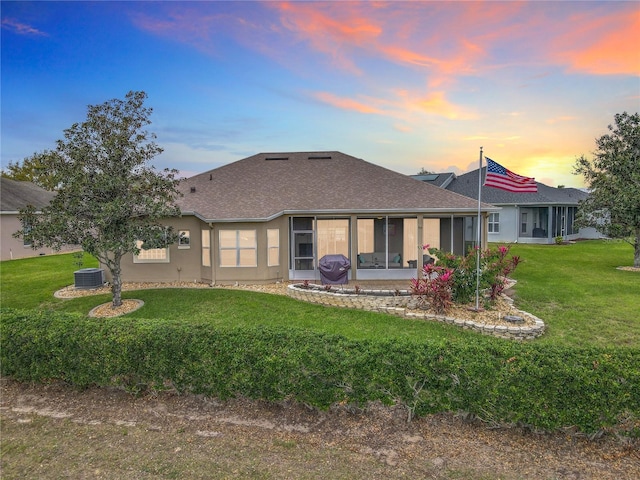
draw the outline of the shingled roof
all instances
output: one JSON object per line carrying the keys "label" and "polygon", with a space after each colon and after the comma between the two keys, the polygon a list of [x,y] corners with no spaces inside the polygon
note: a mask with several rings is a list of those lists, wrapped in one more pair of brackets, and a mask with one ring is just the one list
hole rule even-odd
{"label": "shingled roof", "polygon": [[[490,203],[494,205],[523,205],[527,204],[546,205],[577,205],[582,200],[586,199],[589,195],[585,192],[575,188],[558,188],[552,187],[536,181],[538,188],[538,193],[514,193],[491,187],[482,187],[482,201]],[[458,176],[447,186],[448,190],[464,195],[468,197],[477,199],[478,193],[478,175],[479,169],[474,171]],[[486,167],[482,169],[484,178]]]}
{"label": "shingled roof", "polygon": [[[315,152],[261,153],[194,176],[182,181],[180,188],[184,195],[178,202],[183,213],[194,214],[206,221],[252,221],[269,220],[285,213],[308,214],[383,213],[469,213],[477,211],[477,202],[467,197],[418,181],[407,176],[337,151]],[[483,211],[494,209],[491,205],[482,204]]]}
{"label": "shingled roof", "polygon": [[47,205],[55,195],[55,193],[45,190],[31,182],[11,180],[0,176],[0,210],[5,213],[12,212],[17,212],[28,205],[32,205],[38,210]]}

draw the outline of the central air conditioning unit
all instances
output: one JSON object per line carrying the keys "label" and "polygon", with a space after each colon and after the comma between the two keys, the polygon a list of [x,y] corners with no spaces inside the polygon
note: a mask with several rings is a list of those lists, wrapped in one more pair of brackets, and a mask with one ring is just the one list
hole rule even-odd
{"label": "central air conditioning unit", "polygon": [[74,272],[75,288],[83,289],[100,288],[104,283],[104,272],[102,269],[94,268],[86,268]]}

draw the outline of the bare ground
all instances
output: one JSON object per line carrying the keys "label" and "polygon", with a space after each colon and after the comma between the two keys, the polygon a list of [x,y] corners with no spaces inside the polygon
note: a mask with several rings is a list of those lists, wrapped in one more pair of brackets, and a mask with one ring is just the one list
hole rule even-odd
{"label": "bare ground", "polygon": [[570,432],[545,434],[519,428],[495,428],[451,414],[433,415],[407,423],[405,409],[371,405],[365,412],[343,405],[325,412],[286,402],[276,404],[240,399],[221,401],[205,397],[167,392],[136,397],[117,389],[93,388],[81,392],[59,383],[44,385],[22,384],[5,378],[0,381],[2,397],[0,407],[1,429],[2,478],[77,479],[165,478],[348,479],[398,478],[445,479],[640,479],[640,442],[620,439],[608,434],[597,440],[589,440]]}

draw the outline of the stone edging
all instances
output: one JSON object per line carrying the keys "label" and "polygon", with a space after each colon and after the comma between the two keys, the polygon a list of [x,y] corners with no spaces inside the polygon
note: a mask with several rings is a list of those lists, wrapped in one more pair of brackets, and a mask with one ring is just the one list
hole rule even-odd
{"label": "stone edging", "polygon": [[99,315],[98,312],[106,306],[111,305],[111,302],[104,304],[99,305],[90,310],[87,317],[94,318],[112,318],[121,316],[135,311],[139,309],[144,305],[144,301],[137,299],[124,299],[122,303],[128,302],[135,303],[133,308],[126,309],[119,311],[117,311],[112,314],[107,314]]}
{"label": "stone edging", "polygon": [[[409,319],[435,320],[465,329],[469,329],[482,334],[513,340],[531,340],[539,337],[544,333],[545,325],[541,319],[527,312],[517,310],[520,315],[534,321],[534,326],[513,326],[486,324],[462,319],[416,311],[408,308],[412,298],[407,291],[400,291],[400,295],[393,295],[394,291],[384,290],[363,290],[358,293],[344,293],[337,291],[328,291],[315,288],[303,288],[291,283],[287,288],[287,295],[298,300],[329,306],[348,308],[387,313]],[[503,296],[506,300],[513,302],[508,297]]]}

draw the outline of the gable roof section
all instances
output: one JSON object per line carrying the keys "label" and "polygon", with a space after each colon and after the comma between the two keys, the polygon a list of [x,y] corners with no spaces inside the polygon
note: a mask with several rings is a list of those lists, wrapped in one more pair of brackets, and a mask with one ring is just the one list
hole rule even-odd
{"label": "gable roof section", "polygon": [[[194,214],[206,221],[258,221],[271,219],[286,213],[314,214],[377,213],[403,213],[407,212],[444,213],[477,212],[477,201],[468,198],[413,179],[404,175],[337,151],[317,152],[261,153],[194,176],[182,181],[180,188],[184,195],[178,202],[182,212]],[[483,210],[492,209],[491,205],[483,204]]]}
{"label": "gable roof section", "polygon": [[425,182],[436,186],[442,188],[446,188],[456,177],[455,173],[451,172],[444,173],[438,173],[418,175],[411,175],[411,178]]}
{"label": "gable roof section", "polygon": [[15,213],[29,205],[33,205],[38,210],[47,205],[48,205],[56,193],[45,190],[31,182],[11,180],[0,176],[0,211],[7,213]]}
{"label": "gable roof section", "polygon": [[[587,193],[575,188],[558,188],[552,187],[536,181],[538,188],[538,193],[514,193],[491,187],[482,187],[482,195],[481,200],[495,205],[515,205],[536,204],[536,205],[547,204],[577,206],[580,201],[586,199],[589,195]],[[479,169],[474,171],[458,176],[450,183],[447,189],[465,196],[477,199],[478,191],[478,175]],[[484,179],[486,166],[482,170]]]}

